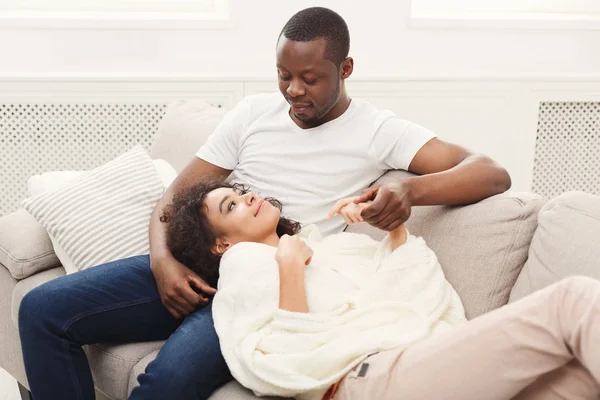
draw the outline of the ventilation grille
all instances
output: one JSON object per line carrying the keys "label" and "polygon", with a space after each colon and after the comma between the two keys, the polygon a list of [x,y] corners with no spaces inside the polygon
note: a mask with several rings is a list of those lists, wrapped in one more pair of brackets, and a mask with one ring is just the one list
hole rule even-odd
{"label": "ventilation grille", "polygon": [[549,199],[566,191],[577,190],[600,195],[600,103],[594,102],[542,102],[540,106],[535,152],[532,191]]}
{"label": "ventilation grille", "polygon": [[100,104],[96,103],[26,104],[0,104],[0,188],[2,188],[0,199],[0,216],[18,210],[21,200],[27,196],[27,181],[30,176],[48,171],[71,170],[88,170],[98,166],[139,144],[148,150],[157,130],[158,124],[166,109],[167,103],[120,103]]}

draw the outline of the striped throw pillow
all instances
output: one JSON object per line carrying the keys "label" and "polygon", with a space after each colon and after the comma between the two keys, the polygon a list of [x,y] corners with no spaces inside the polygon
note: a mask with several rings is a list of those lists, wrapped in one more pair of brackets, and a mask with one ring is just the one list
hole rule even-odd
{"label": "striped throw pillow", "polygon": [[55,190],[23,200],[22,205],[35,219],[39,221],[73,261],[76,268],[80,270],[112,261],[138,255],[149,253],[148,229],[151,213],[165,189],[151,159],[145,150],[140,146],[136,146],[128,152],[89,172],[70,183]]}

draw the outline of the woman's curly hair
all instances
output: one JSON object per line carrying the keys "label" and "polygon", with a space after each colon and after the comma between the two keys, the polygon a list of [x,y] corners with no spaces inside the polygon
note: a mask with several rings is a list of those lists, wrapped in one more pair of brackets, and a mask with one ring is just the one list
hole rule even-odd
{"label": "woman's curly hair", "polygon": [[[231,188],[247,193],[248,189],[244,185],[228,183],[222,180],[204,180],[175,194],[172,203],[164,208],[159,221],[169,224],[166,234],[167,245],[175,259],[194,271],[210,285],[216,287],[219,276],[219,264],[221,256],[212,252],[212,248],[221,234],[210,224],[206,214],[205,199],[208,193],[219,188]],[[285,234],[294,235],[300,231],[300,223],[281,216],[276,231],[279,237]],[[282,207],[280,202],[273,198],[264,198],[281,211]]]}

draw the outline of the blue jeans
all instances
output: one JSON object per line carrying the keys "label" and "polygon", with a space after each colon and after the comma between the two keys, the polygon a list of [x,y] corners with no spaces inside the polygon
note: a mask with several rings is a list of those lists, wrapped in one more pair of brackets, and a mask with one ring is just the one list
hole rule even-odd
{"label": "blue jeans", "polygon": [[181,322],[173,317],[162,304],[150,268],[149,256],[145,255],[112,262],[50,281],[32,290],[23,298],[19,312],[19,329],[27,376],[34,400],[79,399],[94,399],[94,385],[83,345],[99,343],[125,343],[168,339],[156,358],[138,378],[140,384],[132,393],[129,399],[205,399],[220,386],[232,379],[220,351],[218,339],[213,325],[211,304],[194,312]]}

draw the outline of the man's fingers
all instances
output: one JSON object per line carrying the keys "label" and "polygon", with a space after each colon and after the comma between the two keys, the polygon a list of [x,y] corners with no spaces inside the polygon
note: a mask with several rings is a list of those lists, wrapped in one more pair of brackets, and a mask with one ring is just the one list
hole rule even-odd
{"label": "man's fingers", "polygon": [[180,310],[184,311],[186,314],[190,313],[194,311],[201,298],[202,297],[194,292],[189,288],[192,293],[191,293],[184,289],[184,290],[179,292],[176,297],[172,299],[172,303]]}
{"label": "man's fingers", "polygon": [[355,197],[353,201],[355,202],[353,203],[363,203],[370,200],[373,200],[377,194],[379,189],[379,187],[371,187],[363,192],[361,195]]}
{"label": "man's fingers", "polygon": [[371,204],[361,211],[361,215],[365,221],[370,222],[369,220],[375,216],[379,215],[384,209],[387,203],[387,199],[381,193],[383,192],[379,192]]}
{"label": "man's fingers", "polygon": [[370,224],[376,226],[376,227],[381,229],[383,225],[384,221],[392,216],[394,212],[393,210],[385,210],[385,208],[382,212],[369,218],[365,218],[365,221]]}
{"label": "man's fingers", "polygon": [[195,291],[189,284],[185,284],[183,288],[179,292],[180,297],[179,298],[179,304],[187,310],[192,306],[192,311],[200,304],[204,298],[202,294]]}
{"label": "man's fingers", "polygon": [[404,221],[401,221],[403,220],[399,218],[394,220],[391,223],[385,227],[384,230],[388,231],[388,232],[393,230],[399,227]]}
{"label": "man's fingers", "polygon": [[391,212],[393,213],[391,213],[381,220],[378,227],[383,230],[388,231],[394,228],[393,227],[393,226],[396,221],[400,220],[400,224],[402,222],[400,217],[395,213]]}
{"label": "man's fingers", "polygon": [[205,281],[200,278],[196,276],[190,276],[189,278],[192,284],[203,293],[207,295],[213,295],[217,293],[216,289],[207,284]]}
{"label": "man's fingers", "polygon": [[167,308],[170,312],[175,318],[180,319],[187,315],[187,313],[179,306],[177,304],[173,302],[169,302]]}

